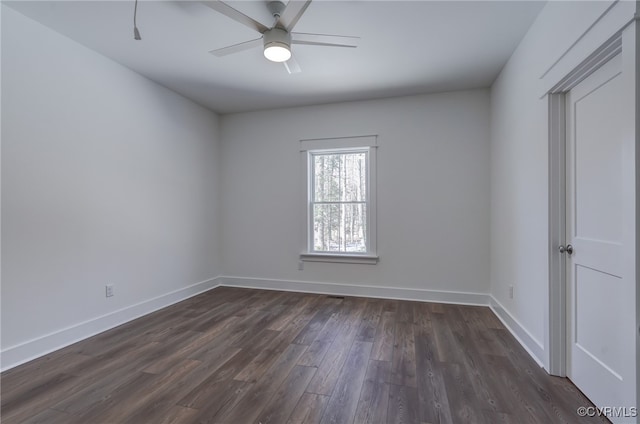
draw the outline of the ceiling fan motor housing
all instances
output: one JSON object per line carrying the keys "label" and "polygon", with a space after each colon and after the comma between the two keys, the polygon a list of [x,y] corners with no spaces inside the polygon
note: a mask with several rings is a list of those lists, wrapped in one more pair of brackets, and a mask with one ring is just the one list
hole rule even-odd
{"label": "ceiling fan motor housing", "polygon": [[277,43],[277,45],[281,45],[290,48],[291,42],[291,36],[286,30],[279,28],[272,28],[264,33],[263,37],[265,49],[268,45],[272,45],[273,43]]}

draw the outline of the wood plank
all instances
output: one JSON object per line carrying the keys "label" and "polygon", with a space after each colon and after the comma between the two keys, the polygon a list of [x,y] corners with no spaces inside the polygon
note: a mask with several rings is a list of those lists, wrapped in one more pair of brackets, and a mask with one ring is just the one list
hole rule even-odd
{"label": "wood plank", "polygon": [[355,415],[364,379],[367,369],[370,354],[372,347],[372,343],[366,342],[355,341],[344,365],[344,371],[340,376],[332,393],[325,413],[320,424],[339,423],[346,423],[353,422]]}
{"label": "wood plank", "polygon": [[[185,395],[178,400],[177,404],[189,408],[200,409],[209,403],[211,398],[217,396],[219,391],[224,389],[225,385],[229,385],[233,381],[233,377],[253,359],[251,352],[247,350],[240,350],[223,364],[222,364],[204,380]],[[234,386],[238,389],[246,386],[238,384]]]}
{"label": "wood plank", "polygon": [[205,333],[220,333],[239,321],[235,314],[250,302],[250,297],[242,302],[222,304],[211,310],[202,313],[194,318],[182,323],[177,327],[180,329],[187,329],[193,331]]}
{"label": "wood plank", "polygon": [[270,350],[263,350],[257,353],[252,360],[233,377],[234,380],[249,382],[255,382],[262,377],[262,376],[279,357],[278,352],[268,349]]}
{"label": "wood plank", "polygon": [[[295,301],[287,311],[288,313],[282,315],[271,323],[268,328],[268,329],[276,331],[281,331],[288,326],[293,319],[301,314],[306,314],[315,309],[315,307],[321,298],[320,295],[305,295],[301,299],[299,295],[292,294],[289,298]],[[289,304],[285,303],[286,307]]]}
{"label": "wood plank", "polygon": [[212,369],[212,373],[219,367],[224,365],[224,364],[243,349],[227,345],[224,341],[216,339],[216,341],[203,346],[195,351],[190,353],[186,358],[200,361],[207,364],[218,365]]}
{"label": "wood plank", "polygon": [[[175,390],[175,392],[180,393],[176,386],[180,384],[182,379],[201,363],[198,361],[186,360],[168,372],[161,375],[142,373],[141,378],[134,383],[128,384],[125,389],[120,391],[116,390],[117,394],[97,404],[80,418],[86,422],[90,422],[91,417],[100,416],[103,422],[126,423],[134,423],[141,422],[148,414],[155,413],[157,408],[164,408],[168,406],[166,402],[161,402],[157,405],[153,402],[156,397],[161,397],[165,392]],[[131,396],[129,391],[137,389],[136,394]]]}
{"label": "wood plank", "polygon": [[[201,333],[193,339],[181,346],[172,346],[172,351],[169,353],[164,355],[151,363],[142,371],[154,374],[158,374],[167,371],[185,359],[189,359],[190,355],[205,346],[207,346],[217,338],[224,327],[220,326],[217,331],[210,331],[206,333]],[[231,319],[229,319],[228,325],[230,325]]]}
{"label": "wood plank", "polygon": [[291,344],[280,356],[274,364],[264,375],[262,379],[256,383],[241,397],[228,407],[222,408],[214,418],[214,421],[220,422],[237,423],[249,423],[255,420],[258,415],[268,402],[274,390],[277,390],[284,381],[295,365],[308,346]]}
{"label": "wood plank", "polygon": [[437,303],[428,303],[430,311],[433,314],[442,314],[444,313],[447,306],[448,305]]}
{"label": "wood plank", "polygon": [[527,421],[523,421],[517,416],[500,412],[490,411],[484,410],[483,414],[485,421],[490,422],[494,424],[519,424],[530,423]]}
{"label": "wood plank", "polygon": [[318,308],[322,308],[324,304],[325,299],[324,297],[320,297],[318,302],[308,306],[303,312],[295,316],[279,333],[267,347],[275,352],[283,352],[305,328],[313,318],[316,313]]}
{"label": "wood plank", "polygon": [[372,355],[372,359],[383,361],[391,361],[393,354],[393,348],[395,336],[395,312],[383,312],[375,333]]}
{"label": "wood plank", "polygon": [[[389,401],[387,417],[387,424],[412,424],[418,422],[418,400],[417,389],[410,387],[393,385],[392,383],[389,390]],[[466,421],[470,423],[474,421]]]}
{"label": "wood plank", "polygon": [[319,424],[329,401],[329,396],[308,393],[304,393],[298,402],[287,421],[287,424]]}
{"label": "wood plank", "polygon": [[279,291],[275,290],[265,290],[256,297],[254,302],[252,302],[250,309],[254,308],[258,310],[265,311],[270,311],[275,309],[279,309],[278,307],[282,305],[284,299],[288,296],[288,292]]}
{"label": "wood plank", "polygon": [[373,342],[375,338],[377,327],[381,317],[383,305],[382,302],[374,300],[368,300],[356,338],[356,340],[363,341]]}
{"label": "wood plank", "polygon": [[414,330],[415,336],[424,336],[433,337],[433,328],[431,318],[431,312],[428,303],[416,303],[414,306],[414,317],[415,321]]}
{"label": "wood plank", "polygon": [[479,336],[480,332],[475,329],[471,329],[467,323],[475,320],[465,319],[465,312],[473,311],[476,307],[468,306],[457,306],[448,309],[446,314],[448,323],[452,329],[451,333],[459,348],[458,349],[459,358],[464,368],[465,373],[474,390],[476,397],[481,408],[498,412],[507,412],[511,410],[510,401],[505,399],[499,387],[495,385],[491,379],[487,379],[486,376],[491,374],[487,372],[483,351],[478,348],[478,343],[483,343]]}
{"label": "wood plank", "polygon": [[453,424],[453,420],[447,395],[445,383],[442,373],[442,364],[437,362],[434,343],[432,337],[422,335],[416,337],[416,352],[417,382],[419,406],[419,418],[421,421],[435,424]]}
{"label": "wood plank", "polygon": [[382,299],[383,307],[383,313],[386,312],[396,312],[398,308],[398,304],[401,302],[397,300],[386,299]]}
{"label": "wood plank", "polygon": [[404,323],[413,324],[414,322],[414,302],[403,301],[398,303],[398,307],[396,315],[396,322],[400,323]]}
{"label": "wood plank", "polygon": [[40,385],[26,392],[7,392],[3,390],[2,397],[2,404],[1,409],[3,422],[14,422],[19,423],[27,420],[34,413],[49,408],[59,397],[63,397],[67,393],[71,393],[78,384],[78,378],[67,374],[57,374],[50,377]]}
{"label": "wood plank", "polygon": [[[268,338],[264,340],[267,344],[259,342],[252,347],[252,351],[257,345],[261,348],[255,355],[253,360],[234,377],[234,379],[245,381],[254,381],[260,378],[278,358],[280,354],[286,350],[299,332],[306,324],[310,318],[309,316],[293,320],[285,327],[283,331],[275,332],[271,330],[265,330]],[[269,333],[276,333],[275,337]]]}
{"label": "wood plank", "polygon": [[433,313],[432,311],[431,319],[433,330],[433,338],[435,342],[437,357],[438,362],[461,363],[463,360],[459,352],[460,348],[457,341],[454,336],[448,321],[444,313]]}
{"label": "wood plank", "polygon": [[[73,421],[73,417],[66,413],[58,411],[51,409],[47,409],[42,412],[25,420],[26,421],[21,421],[21,424],[68,424]],[[8,423],[12,420],[5,421],[3,416],[3,422]]]}
{"label": "wood plank", "polygon": [[92,368],[84,368],[84,372],[77,372],[78,382],[74,390],[70,390],[66,393],[57,393],[60,395],[52,405],[51,408],[74,415],[80,415],[105,398],[120,386],[127,383],[136,376],[139,369],[146,360],[154,360],[161,351],[159,342],[150,342],[124,357],[113,360],[101,356],[97,358],[99,362],[91,363]]}
{"label": "wood plank", "polygon": [[474,391],[470,382],[465,375],[463,366],[455,363],[447,363],[443,364],[445,384],[453,420],[455,422],[473,423],[484,424],[482,423],[491,424],[486,422],[480,406],[478,402]]}
{"label": "wood plank", "polygon": [[356,412],[354,423],[369,424],[386,424],[390,388],[387,382],[390,368],[390,362],[384,361],[370,360],[367,370]]}
{"label": "wood plank", "polygon": [[521,372],[511,362],[500,356],[492,356],[486,355],[485,359],[495,380],[494,385],[502,390],[502,396],[510,402],[511,408],[509,414],[521,417],[521,422],[526,423],[543,421],[548,422],[562,422],[599,423],[608,421],[602,417],[577,417],[576,410],[577,406],[590,406],[590,404],[568,379],[548,376],[543,370],[538,377]]}
{"label": "wood plank", "polygon": [[296,365],[291,371],[281,386],[273,395],[265,407],[260,413],[257,420],[254,421],[259,424],[280,424],[285,423],[293,411],[309,382],[316,371],[316,368]]}
{"label": "wood plank", "polygon": [[159,421],[154,421],[160,424],[178,424],[195,423],[197,415],[200,412],[197,410],[176,405],[174,405],[169,407],[169,408],[160,419]]}
{"label": "wood plank", "polygon": [[196,416],[195,423],[213,423],[216,416],[221,410],[236,404],[238,399],[240,399],[253,387],[254,383],[250,383],[233,380],[216,382],[207,387],[206,402],[201,403]]}
{"label": "wood plank", "polygon": [[110,414],[112,413],[116,414],[120,410],[120,405],[128,400],[136,399],[139,394],[148,390],[157,379],[157,376],[149,373],[138,372],[131,375],[130,378],[117,387],[101,400],[95,403],[85,412],[79,415],[78,421],[89,422],[99,421],[104,422],[116,422]]}
{"label": "wood plank", "polygon": [[329,307],[320,308],[309,322],[293,341],[293,343],[303,345],[309,345],[314,341],[331,316],[338,306],[336,303],[331,303]]}
{"label": "wood plank", "polygon": [[38,359],[21,365],[9,370],[2,374],[2,390],[7,393],[11,393],[15,395],[19,392],[25,393],[41,385],[47,380],[58,374],[63,374],[76,375],[75,370],[84,364],[93,360],[92,356],[77,353],[73,350],[66,349],[46,355]]}
{"label": "wood plank", "polygon": [[246,347],[248,342],[254,335],[265,327],[264,325],[259,323],[263,320],[268,320],[273,318],[273,315],[266,311],[258,309],[252,309],[241,316],[233,315],[238,318],[233,327],[228,331],[224,333],[225,342],[230,345],[238,347]]}
{"label": "wood plank", "polygon": [[166,314],[150,314],[119,326],[73,345],[69,347],[77,352],[92,356],[109,355],[116,356],[129,348],[134,348],[139,344],[143,344],[157,340],[156,336],[163,340],[162,336],[166,334],[171,334],[175,326],[181,324],[185,318],[186,311],[179,308],[170,309]]}
{"label": "wood plank", "polygon": [[174,399],[181,396],[191,389],[191,386],[196,383],[202,378],[201,367],[202,364],[198,361],[188,360],[184,361],[158,377],[152,388],[142,395],[137,397],[134,410],[123,417],[119,418],[118,422],[126,424],[136,424],[142,422],[161,422],[167,415],[168,411],[174,407]]}
{"label": "wood plank", "polygon": [[340,331],[343,324],[348,315],[347,307],[341,309],[334,309],[334,311],[329,318],[322,329],[318,332],[316,337],[310,345],[308,350],[304,354],[299,363],[301,365],[319,367],[331,345]]}
{"label": "wood plank", "polygon": [[389,383],[397,385],[412,387],[417,387],[416,378],[416,365],[415,350],[414,327],[412,323],[404,322],[397,322],[396,326],[391,369],[389,375]]}
{"label": "wood plank", "polygon": [[[537,421],[533,418],[537,415],[534,411],[538,408],[538,402],[532,399],[527,394],[523,393],[523,389],[520,385],[519,379],[512,374],[515,370],[504,356],[487,355],[485,359],[492,376],[495,381],[494,385],[500,390],[505,400],[511,404],[510,412],[518,417],[521,423],[526,424],[530,424]],[[546,414],[545,420],[552,420],[555,418]]]}
{"label": "wood plank", "polygon": [[321,363],[330,347],[331,347],[332,341],[325,340],[321,340],[315,339],[309,346],[309,347],[301,359],[300,358],[299,364],[305,366],[318,367]]}
{"label": "wood plank", "polygon": [[233,346],[244,347],[253,347],[257,338],[260,337],[268,337],[265,341],[267,344],[279,332],[266,329],[271,323],[284,313],[281,306],[271,311],[260,311],[254,316],[252,320],[247,321],[247,327],[241,332],[233,336],[229,337],[229,344]]}
{"label": "wood plank", "polygon": [[357,303],[347,316],[345,316],[337,335],[319,367],[317,372],[307,388],[308,392],[327,395],[331,394],[340,376],[341,371],[351,348],[359,327],[360,317],[364,309],[364,303]]}

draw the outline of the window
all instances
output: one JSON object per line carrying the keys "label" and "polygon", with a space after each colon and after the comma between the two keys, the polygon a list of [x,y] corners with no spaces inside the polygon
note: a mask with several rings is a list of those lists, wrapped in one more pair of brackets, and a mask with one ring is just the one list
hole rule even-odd
{"label": "window", "polygon": [[[375,249],[375,145],[369,145],[372,137],[367,137],[368,143],[356,137],[357,142],[353,143],[353,139],[324,140],[320,143],[310,143],[306,151],[307,191],[307,250],[301,256],[302,260],[317,261],[370,263],[377,263]],[[335,148],[311,148],[330,145],[339,145]]]}

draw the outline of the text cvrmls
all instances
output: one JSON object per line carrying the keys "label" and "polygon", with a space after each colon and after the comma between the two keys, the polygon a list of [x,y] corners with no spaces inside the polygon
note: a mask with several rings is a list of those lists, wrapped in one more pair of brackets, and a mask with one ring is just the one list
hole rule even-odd
{"label": "text cvrmls", "polygon": [[587,417],[603,416],[609,418],[633,418],[638,416],[638,412],[637,407],[613,407],[609,406],[599,407],[592,406],[584,407],[584,406],[578,408],[576,412],[580,417],[589,416]]}

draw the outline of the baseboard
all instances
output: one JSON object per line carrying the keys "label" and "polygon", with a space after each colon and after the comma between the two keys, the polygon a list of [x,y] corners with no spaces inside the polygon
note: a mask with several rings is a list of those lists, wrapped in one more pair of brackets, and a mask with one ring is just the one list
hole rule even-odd
{"label": "baseboard", "polygon": [[544,347],[490,294],[403,288],[301,281],[234,277],[222,276],[201,282],[127,307],[32,340],[8,348],[0,352],[0,370],[4,371],[115,327],[140,317],[220,286],[301,292],[309,293],[433,302],[465,305],[488,306],[523,347],[539,365],[543,367]]}
{"label": "baseboard", "polygon": [[62,348],[110,329],[140,317],[217,287],[219,283],[219,278],[213,278],[159,296],[89,320],[8,348],[0,352],[1,371],[4,371]]}
{"label": "baseboard", "polygon": [[403,288],[364,285],[342,284],[319,282],[299,281],[222,276],[218,278],[221,286],[288,291],[322,294],[405,300],[416,301],[422,301],[468,305],[474,305],[489,306],[490,298],[489,294]]}
{"label": "baseboard", "polygon": [[536,340],[517,320],[492,296],[490,296],[490,307],[494,313],[540,367],[544,367],[544,346]]}
{"label": "baseboard", "polygon": [[273,290],[289,291],[309,293],[391,299],[445,303],[465,305],[488,306],[539,366],[543,367],[544,347],[494,298],[489,294],[403,288],[362,285],[338,284],[334,283],[282,280],[223,276],[218,278],[220,286]]}

